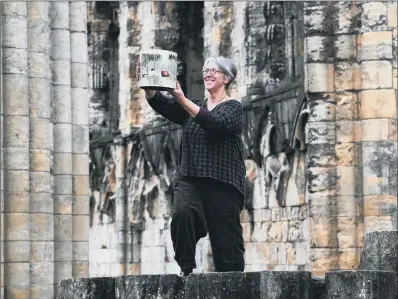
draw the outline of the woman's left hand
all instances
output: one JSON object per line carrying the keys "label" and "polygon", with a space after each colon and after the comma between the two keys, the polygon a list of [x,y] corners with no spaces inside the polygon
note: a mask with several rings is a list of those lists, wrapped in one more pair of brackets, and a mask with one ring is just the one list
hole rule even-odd
{"label": "woman's left hand", "polygon": [[176,88],[173,90],[171,90],[169,91],[176,100],[177,102],[181,103],[185,100],[185,96],[178,81],[176,83]]}

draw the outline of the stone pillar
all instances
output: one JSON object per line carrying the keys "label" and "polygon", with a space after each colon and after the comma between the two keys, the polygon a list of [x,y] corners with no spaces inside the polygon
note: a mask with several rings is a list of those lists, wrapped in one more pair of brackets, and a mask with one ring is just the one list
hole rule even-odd
{"label": "stone pillar", "polygon": [[29,107],[30,115],[29,122],[30,128],[29,132],[30,162],[30,251],[30,281],[31,289],[30,298],[48,298],[53,296],[54,288],[54,230],[51,161],[53,146],[53,137],[51,117],[51,95],[50,90],[51,82],[50,59],[50,37],[49,2],[27,2],[28,30],[28,59]]}
{"label": "stone pillar", "polygon": [[72,185],[73,189],[72,208],[72,250],[73,256],[72,273],[73,277],[88,276],[88,259],[89,245],[88,241],[89,223],[89,141],[88,114],[88,97],[87,86],[88,82],[87,63],[88,58],[87,45],[87,6],[86,2],[71,2],[69,9],[70,47],[71,74],[70,72],[71,84],[71,110],[72,132]]}
{"label": "stone pillar", "polygon": [[397,229],[397,132],[397,94],[396,77],[394,87],[394,67],[397,68],[397,3],[377,2],[362,3],[361,27],[357,39],[357,51],[361,74],[360,82],[358,120],[360,128],[359,133],[361,137],[363,190],[363,211],[365,232],[378,231],[388,231]]}
{"label": "stone pillar", "polygon": [[[0,138],[0,299],[4,299],[4,214],[4,174],[3,151],[3,138]],[[2,67],[3,63],[2,38],[3,8],[3,4],[0,2],[0,82],[2,82]],[[0,84],[0,136],[3,136],[3,95],[2,84]]]}
{"label": "stone pillar", "polygon": [[304,56],[305,70],[305,90],[308,95],[311,112],[309,116],[306,133],[308,176],[308,200],[310,207],[309,225],[310,247],[310,258],[308,262],[314,276],[323,276],[325,272],[336,267],[338,261],[337,252],[337,217],[335,208],[337,192],[335,147],[336,143],[336,130],[335,126],[336,108],[335,82],[334,71],[334,54],[329,49],[333,47],[333,27],[321,20],[334,17],[335,3],[330,4],[326,2],[304,2],[304,28],[305,40]]}
{"label": "stone pillar", "polygon": [[4,182],[4,283],[7,293],[7,298],[29,298],[30,274],[30,243],[29,212],[29,113],[28,88],[27,31],[27,11],[25,2],[7,2],[2,4],[3,8],[2,25],[2,45],[3,67],[2,71],[3,83],[3,134]]}
{"label": "stone pillar", "polygon": [[73,258],[72,235],[72,150],[71,83],[70,45],[69,18],[69,2],[51,2],[51,41],[52,45],[51,58],[52,79],[53,135],[53,166],[54,188],[53,192],[54,208],[54,280],[57,282],[63,278],[72,277],[72,262]]}

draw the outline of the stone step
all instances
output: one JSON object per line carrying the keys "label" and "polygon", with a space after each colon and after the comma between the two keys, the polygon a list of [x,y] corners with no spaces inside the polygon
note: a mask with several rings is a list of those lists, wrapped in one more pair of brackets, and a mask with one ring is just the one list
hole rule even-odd
{"label": "stone step", "polygon": [[208,298],[213,299],[292,299],[310,299],[310,291],[311,273],[303,271],[265,271],[261,272],[250,272],[242,273],[238,272],[220,273],[192,274],[186,278],[175,275],[140,275],[103,278],[76,278],[63,280],[58,284],[57,299],[73,299],[77,298],[94,299],[200,299]]}
{"label": "stone step", "polygon": [[327,299],[398,299],[398,291],[395,272],[389,271],[368,271],[358,270],[356,271],[335,271],[326,273],[325,282],[326,285]]}
{"label": "stone step", "polygon": [[362,270],[375,270],[394,271],[397,275],[398,279],[398,231],[381,231],[375,232],[367,233],[365,239],[365,243],[361,253],[359,269]]}

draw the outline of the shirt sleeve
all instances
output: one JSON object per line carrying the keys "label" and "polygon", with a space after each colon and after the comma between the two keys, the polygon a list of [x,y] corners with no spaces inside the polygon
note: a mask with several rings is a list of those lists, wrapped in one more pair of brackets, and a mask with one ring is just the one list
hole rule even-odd
{"label": "shirt sleeve", "polygon": [[220,105],[223,105],[217,109],[211,111],[201,106],[199,112],[194,119],[201,127],[209,132],[215,132],[213,133],[235,135],[241,134],[243,125],[243,109],[241,103],[235,100],[231,100],[227,102]]}
{"label": "shirt sleeve", "polygon": [[154,97],[150,99],[147,98],[148,104],[158,113],[167,119],[179,125],[183,125],[188,116],[188,114],[182,106],[172,98],[168,97],[157,91]]}

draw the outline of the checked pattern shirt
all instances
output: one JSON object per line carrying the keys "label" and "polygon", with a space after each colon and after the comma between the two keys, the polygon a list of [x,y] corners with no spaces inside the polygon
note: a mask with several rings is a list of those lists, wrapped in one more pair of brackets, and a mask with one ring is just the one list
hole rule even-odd
{"label": "checked pattern shirt", "polygon": [[191,117],[174,98],[168,97],[157,91],[155,96],[148,100],[149,105],[157,112],[169,120],[182,126],[182,133],[176,171],[177,175],[200,177],[208,177],[231,185],[238,189],[243,195],[245,191],[245,169],[241,136],[243,124],[243,109],[241,103],[235,100],[229,100],[218,104],[215,108],[210,111],[206,109],[206,100],[201,100],[189,99],[200,107],[200,110],[196,117]]}

